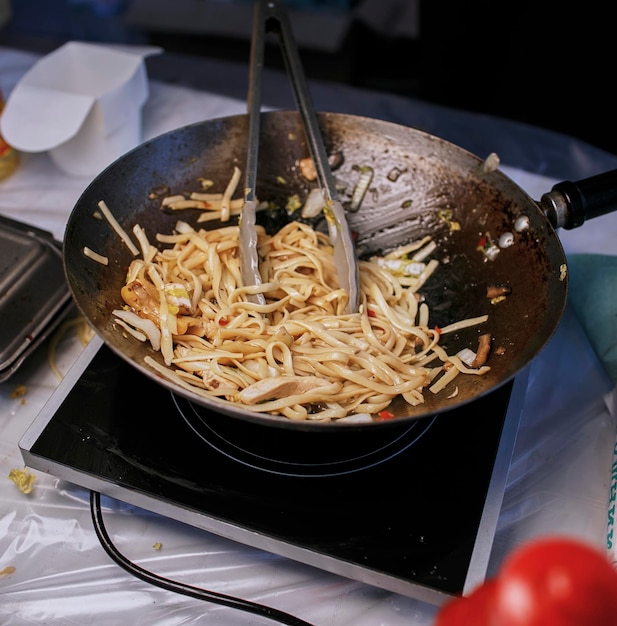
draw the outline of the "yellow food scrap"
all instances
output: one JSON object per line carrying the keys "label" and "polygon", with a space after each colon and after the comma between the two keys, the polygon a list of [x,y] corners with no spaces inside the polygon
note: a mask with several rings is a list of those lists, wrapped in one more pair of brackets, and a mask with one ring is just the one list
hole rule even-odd
{"label": "yellow food scrap", "polygon": [[17,384],[13,389],[10,394],[10,398],[13,399],[21,398],[25,396],[27,392],[27,386],[22,384]]}
{"label": "yellow food scrap", "polygon": [[438,218],[449,226],[450,232],[458,231],[461,230],[461,226],[459,222],[453,219],[453,212],[449,209],[443,209],[438,212]]}
{"label": "yellow food scrap", "polygon": [[86,346],[94,336],[94,331],[89,324],[85,317],[79,316],[64,321],[53,334],[48,346],[48,364],[59,380],[63,380],[64,376],[57,364],[56,358],[58,347],[66,335],[67,331],[74,328],[76,331],[77,337],[82,346]]}
{"label": "yellow food scrap", "polygon": [[294,194],[289,196],[287,200],[286,207],[286,211],[290,214],[301,208],[302,208],[302,202],[298,194]]}
{"label": "yellow food scrap", "polygon": [[306,179],[310,181],[315,181],[317,177],[317,172],[315,164],[312,158],[306,157],[298,161],[299,168],[302,176]]}
{"label": "yellow food scrap", "polygon": [[564,281],[566,279],[567,273],[567,266],[566,264],[562,264],[561,266],[560,264],[560,275],[559,279],[560,281]]}
{"label": "yellow food scrap", "polygon": [[7,566],[0,570],[0,576],[10,575],[14,573],[17,569],[13,566]]}
{"label": "yellow food scrap", "polygon": [[156,550],[161,550],[162,546],[162,543],[160,542],[155,542],[152,547]]}
{"label": "yellow food scrap", "polygon": [[12,469],[7,477],[13,481],[22,493],[27,494],[31,493],[36,477],[26,469],[22,470],[16,469]]}

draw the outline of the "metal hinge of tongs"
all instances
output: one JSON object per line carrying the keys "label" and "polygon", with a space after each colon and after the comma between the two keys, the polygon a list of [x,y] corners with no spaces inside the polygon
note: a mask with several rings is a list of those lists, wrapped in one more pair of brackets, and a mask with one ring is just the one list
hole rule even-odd
{"label": "metal hinge of tongs", "polygon": [[[261,86],[263,70],[266,32],[272,32],[278,35],[283,57],[292,85],[295,98],[301,116],[310,153],[315,165],[318,182],[324,196],[329,236],[334,249],[334,259],[339,281],[339,286],[347,291],[349,297],[345,312],[350,313],[358,311],[358,271],[354,245],[343,207],[339,200],[317,119],[310,96],[289,20],[280,0],[257,0],[255,6],[251,49],[248,100],[249,134],[245,181],[245,200],[240,222],[240,248],[242,277],[245,285],[256,286],[261,284],[257,249],[256,220],[256,184],[260,129],[261,101]],[[262,292],[250,295],[251,300],[258,304],[266,304]]]}

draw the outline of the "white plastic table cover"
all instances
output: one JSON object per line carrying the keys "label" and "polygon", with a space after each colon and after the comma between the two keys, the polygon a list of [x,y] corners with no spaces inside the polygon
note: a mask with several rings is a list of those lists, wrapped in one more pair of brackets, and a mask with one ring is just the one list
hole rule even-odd
{"label": "white plastic table cover", "polygon": [[[270,619],[179,595],[142,582],[113,563],[100,546],[91,522],[88,491],[49,475],[37,474],[33,492],[23,495],[8,477],[11,469],[24,469],[18,442],[58,383],[44,346],[32,355],[13,378],[0,386],[0,621],[4,626],[31,624],[163,625],[192,624],[240,625],[273,623]],[[612,385],[569,306],[553,338],[532,364],[527,394],[489,565],[489,575],[496,572],[505,555],[522,542],[541,534],[568,533],[605,549],[609,479],[615,436],[615,420],[607,404]],[[122,553],[145,568],[174,580],[272,606],[318,626],[432,625],[437,607],[325,572],[217,536],[103,496],[104,514],[108,531]],[[46,155],[24,155],[20,170],[0,185],[0,213],[48,230],[61,240],[67,216],[89,180],[64,176]],[[150,97],[144,109],[144,138],[196,121],[246,111],[243,100],[152,80]],[[561,237],[567,252],[614,252],[617,230],[617,214],[600,217]],[[0,85],[5,95],[37,57],[21,51],[0,49]],[[537,199],[555,180],[517,167],[503,166],[504,171]],[[65,373],[83,348],[75,334],[68,333],[57,348],[56,365]],[[584,165],[588,162],[586,148],[574,143],[573,150]],[[13,397],[17,384],[27,386],[25,397]],[[452,511],[451,530],[456,533],[456,511]],[[515,148],[525,153],[525,135],[519,136],[523,145]]]}

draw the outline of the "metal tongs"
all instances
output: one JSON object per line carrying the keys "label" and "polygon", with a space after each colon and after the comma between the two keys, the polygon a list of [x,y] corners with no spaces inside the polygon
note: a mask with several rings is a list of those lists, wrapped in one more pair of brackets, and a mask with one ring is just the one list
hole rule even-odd
{"label": "metal tongs", "polygon": [[[245,285],[256,286],[261,284],[257,249],[256,220],[256,184],[260,129],[261,99],[261,82],[263,69],[266,32],[275,32],[278,36],[285,64],[290,77],[297,105],[303,121],[303,125],[311,156],[315,164],[318,182],[324,196],[329,235],[334,248],[334,259],[340,287],[346,290],[349,296],[345,312],[350,313],[358,311],[358,271],[354,245],[343,207],[338,198],[334,178],[331,172],[321,134],[288,18],[280,0],[257,0],[255,6],[251,49],[248,99],[249,135],[245,182],[245,200],[240,220],[240,254],[242,279]],[[260,293],[250,295],[251,301],[265,305],[265,297]]]}

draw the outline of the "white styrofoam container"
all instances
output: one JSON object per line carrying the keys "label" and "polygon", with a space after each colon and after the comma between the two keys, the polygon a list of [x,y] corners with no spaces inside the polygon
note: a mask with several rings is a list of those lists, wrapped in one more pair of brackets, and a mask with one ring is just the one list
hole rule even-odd
{"label": "white styrofoam container", "polygon": [[9,94],[0,122],[0,129],[7,142],[20,151],[29,153],[49,152],[55,163],[68,174],[78,176],[94,176],[117,158],[140,143],[142,139],[141,110],[149,95],[148,81],[144,60],[146,56],[160,52],[160,48],[148,47],[112,46],[80,42],[68,42],[35,63]]}

